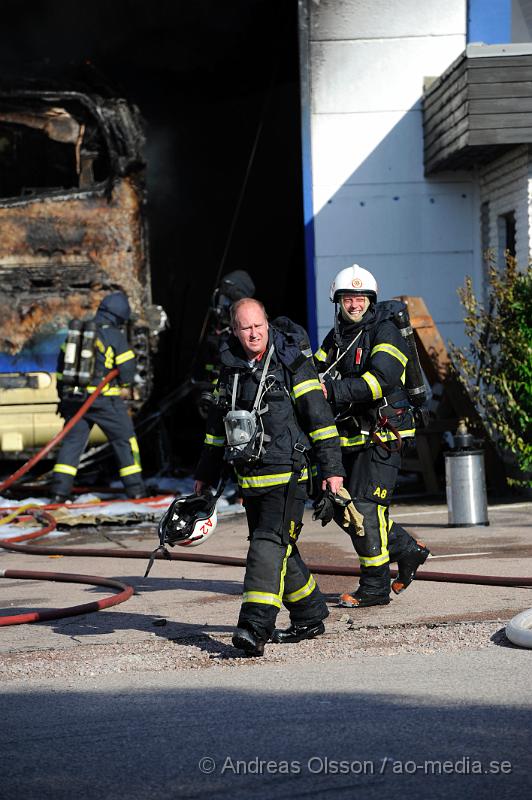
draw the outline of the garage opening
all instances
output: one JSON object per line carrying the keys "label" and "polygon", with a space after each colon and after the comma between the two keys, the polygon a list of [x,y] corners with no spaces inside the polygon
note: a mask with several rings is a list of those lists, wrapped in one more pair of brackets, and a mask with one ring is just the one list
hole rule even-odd
{"label": "garage opening", "polygon": [[[102,74],[102,85],[109,83],[139,108],[147,124],[147,206],[153,302],[165,307],[171,326],[163,336],[156,365],[152,409],[188,375],[218,275],[237,269],[248,270],[271,318],[283,313],[307,325],[302,198],[297,0],[178,0],[148,4],[139,0],[95,0],[87,6],[62,0],[5,0],[0,35],[1,64],[5,74],[30,73],[52,66],[55,74],[85,60]],[[185,400],[166,414],[166,436],[180,464],[193,463],[204,422]],[[25,129],[23,142],[38,156],[42,134]],[[70,183],[71,174],[41,175],[43,185]],[[17,189],[32,184],[20,163]]]}

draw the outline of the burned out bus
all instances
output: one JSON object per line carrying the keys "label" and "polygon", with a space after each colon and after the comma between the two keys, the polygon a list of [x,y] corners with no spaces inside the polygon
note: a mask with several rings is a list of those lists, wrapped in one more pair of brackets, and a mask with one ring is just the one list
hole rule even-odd
{"label": "burned out bus", "polygon": [[0,455],[25,453],[47,442],[63,424],[56,414],[57,399],[55,377],[57,355],[71,318],[90,319],[107,292],[119,289],[127,292],[134,316],[128,335],[137,355],[138,375],[130,403],[138,409],[150,394],[152,382],[152,359],[165,312],[152,304],[145,210],[145,164],[142,153],[144,138],[142,121],[137,108],[100,85],[73,82],[68,85],[35,79],[15,82],[2,79],[0,86]]}

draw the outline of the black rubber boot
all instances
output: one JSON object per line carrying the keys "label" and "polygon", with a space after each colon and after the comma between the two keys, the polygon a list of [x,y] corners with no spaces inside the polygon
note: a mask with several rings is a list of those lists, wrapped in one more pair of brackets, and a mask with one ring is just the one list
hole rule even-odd
{"label": "black rubber boot", "polygon": [[67,502],[70,498],[70,496],[66,494],[63,494],[57,493],[52,495],[50,499],[50,503],[51,505],[58,504],[63,504]]}
{"label": "black rubber boot", "polygon": [[236,648],[244,651],[245,655],[258,657],[264,655],[264,641],[260,640],[255,634],[248,630],[243,628],[237,628],[234,633],[232,639],[232,645]]}
{"label": "black rubber boot", "polygon": [[134,483],[136,484],[125,485],[125,492],[128,498],[135,499],[140,499],[145,498],[148,496],[146,487],[144,483]]}
{"label": "black rubber boot", "polygon": [[427,559],[431,551],[421,542],[416,541],[415,548],[398,561],[398,574],[392,583],[391,587],[395,594],[399,594],[407,588],[413,581],[417,570]]}
{"label": "black rubber boot", "polygon": [[276,629],[273,634],[271,640],[274,643],[296,643],[306,639],[312,639],[324,633],[325,627],[322,621],[313,624],[305,625],[296,623],[292,623],[289,628],[284,630]]}
{"label": "black rubber boot", "polygon": [[360,596],[356,595],[350,595],[346,593],[340,596],[338,604],[339,607],[350,608],[361,608],[380,605],[386,605],[390,603],[390,598],[385,596],[371,595],[364,595]]}

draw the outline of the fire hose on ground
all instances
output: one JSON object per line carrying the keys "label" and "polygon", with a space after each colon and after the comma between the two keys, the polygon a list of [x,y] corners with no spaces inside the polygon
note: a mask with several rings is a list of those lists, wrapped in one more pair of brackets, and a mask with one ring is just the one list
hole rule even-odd
{"label": "fire hose on ground", "polygon": [[[134,594],[134,588],[113,579],[97,576],[49,572],[9,570],[0,571],[0,577],[20,579],[57,581],[111,587],[119,590],[118,594],[85,604],[74,606],[0,617],[0,626],[44,621],[95,612],[124,602]],[[26,508],[26,513],[44,526],[39,530],[0,541],[0,548],[10,551],[37,555],[149,559],[151,551],[103,549],[80,547],[65,547],[53,548],[19,543],[46,535],[56,528],[56,522],[52,515],[38,508]],[[502,578],[498,576],[423,571],[416,574],[416,580],[477,585],[509,587],[532,587],[532,577],[512,577]],[[106,385],[119,372],[113,369],[84,403],[76,414],[52,440],[20,469],[0,484],[0,491],[11,485],[54,447],[83,415]],[[156,553],[155,560],[164,560],[212,564],[235,567],[244,567],[247,562],[244,558],[186,553],[166,553]],[[511,641],[523,647],[532,647],[532,608],[513,618],[507,627],[507,633]],[[308,564],[312,573],[347,577],[360,575],[360,568],[334,565]],[[21,518],[21,509],[9,516],[9,521]],[[392,578],[397,574],[397,570],[391,570]]]}
{"label": "fire hose on ground", "polygon": [[[99,601],[83,605],[5,617],[0,617],[0,626],[42,621],[88,613],[125,602],[134,592],[133,588],[114,580],[96,576],[16,570],[0,570],[0,577],[9,578],[73,582],[107,586],[121,590],[119,594]],[[20,542],[40,537],[54,530],[56,526],[54,518],[47,512],[35,508],[27,510],[27,514],[43,524],[42,529],[1,541],[0,547],[9,551],[36,555],[57,556],[128,558],[147,560],[152,555],[150,551],[141,550],[101,549],[81,547],[56,547],[22,544]],[[532,577],[513,577],[503,578],[496,576],[422,571],[417,573],[416,580],[477,585],[512,587],[532,587]],[[244,567],[246,562],[244,558],[206,554],[179,553],[158,553],[154,558],[162,560],[213,564],[234,567]],[[339,576],[360,576],[360,568],[334,565],[308,564],[312,573]],[[532,647],[532,634],[524,635],[520,625],[518,645]],[[526,613],[529,627],[532,622],[532,610]],[[397,574],[397,570],[391,570],[392,577]],[[11,515],[10,519],[19,518]]]}
{"label": "fire hose on ground", "polygon": [[0,493],[9,487],[25,474],[46,455],[50,452],[55,445],[60,442],[92,405],[108,383],[119,374],[118,369],[112,369],[105,377],[83,403],[80,408],[76,413],[64,426],[40,451],[31,458],[19,469],[0,484]]}
{"label": "fire hose on ground", "polygon": [[[116,580],[95,576],[64,573],[17,570],[4,570],[0,572],[0,577],[19,579],[42,580],[104,586],[119,589],[119,593],[101,600],[76,606],[29,613],[0,618],[0,626],[55,619],[98,611],[126,601],[134,592],[133,588]],[[117,369],[112,369],[83,403],[78,411],[50,441],[18,470],[0,484],[0,493],[9,487],[25,474],[57,445],[93,404],[108,383],[119,374]],[[55,519],[49,514],[36,508],[32,514],[38,521],[44,522],[44,527],[33,533],[10,538],[9,542],[13,543],[43,536],[56,528]],[[4,523],[20,517],[20,510],[15,514],[3,519]]]}

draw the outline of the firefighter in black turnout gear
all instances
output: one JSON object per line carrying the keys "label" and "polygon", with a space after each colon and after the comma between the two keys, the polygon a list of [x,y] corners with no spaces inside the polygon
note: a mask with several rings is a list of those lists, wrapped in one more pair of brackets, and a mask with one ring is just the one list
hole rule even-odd
{"label": "firefighter in black turnout gear", "polygon": [[135,355],[129,346],[123,327],[130,317],[131,312],[127,296],[118,290],[106,296],[101,302],[95,317],[94,362],[91,383],[82,389],[76,386],[65,386],[63,372],[65,357],[65,346],[61,351],[58,362],[57,384],[60,400],[59,411],[67,423],[73,417],[87,397],[113,368],[118,368],[119,376],[106,385],[102,393],[84,415],[66,435],[61,445],[53,471],[51,490],[54,502],[63,502],[69,497],[76,474],[80,458],[86,445],[92,427],[95,423],[103,430],[113,449],[119,468],[119,474],[129,497],[144,497],[146,492],[143,480],[139,449],[132,422],[121,396],[122,390],[134,381],[135,369]]}
{"label": "firefighter in black turnout gear", "polygon": [[194,370],[189,389],[192,393],[192,399],[198,412],[203,419],[207,419],[209,408],[213,401],[213,390],[219,376],[220,366],[219,347],[224,338],[231,332],[230,315],[231,305],[238,300],[244,298],[253,298],[255,287],[252,279],[245,270],[234,270],[223,277],[213,295],[209,311],[205,340],[200,343],[198,365]]}
{"label": "firefighter in black turnout gear", "polygon": [[[305,331],[289,319],[281,317],[269,326],[263,305],[249,298],[237,301],[232,308],[233,335],[227,338],[220,349],[221,369],[216,402],[209,415],[204,447],[196,472],[195,492],[200,493],[206,485],[216,485],[226,461],[234,466],[243,496],[249,530],[249,542],[242,605],[232,644],[249,655],[262,655],[266,641],[285,643],[314,637],[324,632],[323,621],[329,614],[320,590],[297,549],[311,469],[308,454],[311,449],[324,484],[334,493],[341,488],[344,474],[337,429],[320,386]],[[291,625],[286,631],[273,630],[282,603],[289,610]]]}
{"label": "firefighter in black turnout gear", "polygon": [[[390,600],[390,561],[398,561],[398,575],[391,587],[397,595],[412,582],[417,568],[428,558],[429,550],[410,536],[401,526],[389,519],[389,508],[401,462],[401,446],[405,440],[412,440],[415,435],[414,415],[405,386],[405,378],[409,349],[393,317],[403,305],[399,301],[377,302],[377,284],[372,273],[355,264],[340,271],[331,285],[330,298],[335,304],[335,328],[328,333],[316,357],[325,394],[333,410],[340,435],[344,466],[347,473],[346,487],[356,508],[363,516],[363,529],[349,532],[360,561],[361,573],[358,589],[352,594],[341,595],[339,605],[352,608],[388,604]],[[335,520],[342,524],[336,513]]]}

